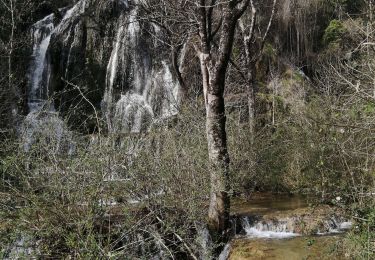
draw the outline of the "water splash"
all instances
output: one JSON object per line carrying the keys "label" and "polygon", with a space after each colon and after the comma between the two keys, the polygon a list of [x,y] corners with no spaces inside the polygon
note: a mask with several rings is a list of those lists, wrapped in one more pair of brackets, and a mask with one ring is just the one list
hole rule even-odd
{"label": "water splash", "polygon": [[141,132],[141,130],[147,130],[150,126],[152,122],[153,118],[153,111],[151,107],[145,100],[142,95],[136,94],[127,93],[126,95],[122,95],[120,99],[116,104],[116,108],[115,115],[116,120],[115,131],[117,132],[124,131],[128,132],[135,133]]}
{"label": "water splash", "polygon": [[[287,217],[279,219],[275,219],[267,220],[261,219],[257,220],[252,217],[241,217],[241,224],[242,228],[241,232],[245,234],[248,238],[267,238],[280,239],[301,236],[301,234],[296,231],[300,230],[301,223],[308,220],[304,220],[300,218],[296,217]],[[343,219],[338,219],[334,216],[326,218],[321,221],[321,228],[317,229],[315,235],[324,235],[341,233],[345,231],[351,227],[352,223],[348,221],[344,221]]]}
{"label": "water splash", "polygon": [[242,221],[242,227],[245,232],[246,236],[253,238],[278,238],[278,239],[294,237],[299,236],[299,234],[294,232],[293,232],[292,228],[288,227],[287,223],[283,221],[279,221],[276,223],[277,224],[268,222],[260,221],[259,222],[255,221],[255,223],[251,223],[249,217],[243,217],[241,221]]}
{"label": "water splash", "polygon": [[346,221],[335,218],[337,217],[332,217],[331,219],[326,221],[324,224],[324,228],[317,231],[317,235],[321,235],[338,234],[343,233],[351,228],[353,224],[351,221]]}
{"label": "water splash", "polygon": [[300,236],[300,234],[291,232],[275,231],[264,231],[260,230],[251,227],[246,229],[246,234],[248,237],[255,238],[272,238],[279,239],[295,237]]}

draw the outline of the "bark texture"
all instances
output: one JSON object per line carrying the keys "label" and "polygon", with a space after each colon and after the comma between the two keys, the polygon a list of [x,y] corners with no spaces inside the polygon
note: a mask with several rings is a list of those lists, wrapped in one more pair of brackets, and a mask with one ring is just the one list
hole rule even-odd
{"label": "bark texture", "polygon": [[[220,30],[213,30],[212,14],[216,1],[207,1],[201,0],[199,11],[200,16],[199,25],[200,46],[196,48],[198,51],[200,60],[206,110],[206,130],[208,145],[208,149],[210,164],[211,188],[208,218],[208,223],[211,236],[218,246],[228,241],[230,233],[230,201],[229,192],[230,188],[229,161],[229,156],[227,148],[226,122],[224,96],[225,82],[226,74],[232,50],[237,21],[246,9],[250,1],[230,1],[222,6],[221,10],[222,14],[219,24]],[[213,49],[214,43],[214,35],[219,32],[218,43]]]}

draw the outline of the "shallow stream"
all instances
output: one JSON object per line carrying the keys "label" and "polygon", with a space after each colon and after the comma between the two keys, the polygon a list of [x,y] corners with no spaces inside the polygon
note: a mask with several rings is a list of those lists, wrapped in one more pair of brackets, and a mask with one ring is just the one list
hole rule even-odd
{"label": "shallow stream", "polygon": [[223,259],[237,260],[250,259],[271,259],[288,260],[311,259],[343,259],[345,258],[342,252],[342,244],[343,234],[351,225],[350,221],[346,220],[341,211],[327,205],[322,205],[317,207],[313,207],[308,203],[307,199],[301,196],[296,196],[265,194],[256,194],[249,200],[241,199],[237,199],[232,202],[232,214],[237,220],[237,233],[236,237],[227,248],[227,252],[223,254]]}

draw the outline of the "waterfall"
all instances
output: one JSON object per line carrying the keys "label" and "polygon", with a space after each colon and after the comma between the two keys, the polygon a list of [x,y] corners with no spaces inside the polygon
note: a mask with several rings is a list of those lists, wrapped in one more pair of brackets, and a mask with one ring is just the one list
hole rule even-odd
{"label": "waterfall", "polygon": [[34,24],[31,29],[33,44],[33,52],[29,72],[29,80],[28,103],[29,113],[26,117],[21,128],[22,145],[25,151],[29,151],[34,144],[39,140],[44,140],[45,144],[51,146],[51,153],[57,153],[63,150],[71,154],[74,150],[74,146],[71,140],[71,134],[68,130],[64,122],[58,117],[51,99],[49,83],[51,75],[51,66],[48,51],[52,36],[65,31],[70,27],[73,18],[77,17],[84,12],[86,5],[86,0],[82,0],[66,11],[60,23],[56,26],[54,25],[55,15],[51,14]]}
{"label": "waterfall", "polygon": [[253,221],[248,217],[243,217],[241,220],[242,228],[244,229],[246,236],[254,238],[287,238],[292,237],[299,236],[299,234],[294,232],[292,225],[288,225],[287,221],[277,221],[277,223],[264,221]]}
{"label": "waterfall", "polygon": [[[111,0],[117,3],[114,7],[118,9],[118,15],[108,28],[115,28],[108,35],[113,36],[112,49],[108,56],[109,60],[103,61],[106,65],[106,72],[104,86],[104,94],[101,105],[110,133],[120,133],[125,132],[136,133],[148,131],[152,125],[177,114],[178,110],[178,98],[179,84],[172,72],[172,68],[168,53],[159,52],[160,47],[156,38],[162,39],[163,35],[161,28],[154,24],[148,25],[142,24],[138,19],[139,11],[135,1],[119,0]],[[90,0],[80,0],[72,7],[58,10],[64,15],[59,22],[55,14],[51,14],[36,23],[32,26],[33,50],[29,72],[29,81],[28,102],[29,112],[22,127],[24,143],[24,148],[27,152],[33,143],[38,140],[37,135],[41,134],[53,139],[62,140],[67,133],[67,128],[55,110],[53,99],[54,94],[50,80],[61,76],[68,79],[72,70],[73,73],[75,69],[77,50],[85,45],[82,41],[84,32],[83,28],[89,27],[90,22],[80,17],[89,7]],[[50,44],[62,46],[61,61],[55,61],[55,53]],[[54,70],[58,69],[58,75],[52,75],[51,62],[53,62]],[[108,51],[107,44],[103,42],[102,49]],[[47,125],[53,129],[46,130]],[[153,57],[156,50],[157,57]],[[152,34],[153,40],[149,40]],[[105,56],[104,51],[100,55]],[[150,35],[147,31],[151,31]]]}
{"label": "waterfall", "polygon": [[53,20],[55,15],[51,14],[40,21],[34,24],[32,28],[32,37],[34,42],[30,76],[29,77],[30,85],[30,89],[29,93],[28,102],[29,111],[32,112],[42,109],[43,103],[44,100],[48,99],[48,83],[50,75],[50,68],[49,64],[47,60],[47,51],[54,28]]}
{"label": "waterfall", "polygon": [[55,15],[51,14],[34,24],[31,29],[33,42],[33,50],[32,59],[30,67],[29,81],[30,89],[29,87],[28,102],[29,112],[37,112],[43,109],[53,112],[54,108],[52,101],[48,107],[44,107],[49,101],[50,96],[49,89],[49,82],[51,74],[51,66],[48,55],[48,49],[50,45],[50,41],[53,34],[62,32],[69,28],[71,22],[71,18],[74,18],[83,13],[86,7],[86,0],[82,0],[66,11],[60,23],[55,27],[54,25]]}
{"label": "waterfall", "polygon": [[[142,32],[140,23],[137,19],[138,13],[137,7],[132,7],[128,13],[123,13],[118,21],[117,31],[116,36],[113,42],[113,49],[107,66],[106,85],[104,96],[102,102],[102,109],[105,115],[109,131],[118,133],[125,132],[137,133],[148,130],[152,124],[159,121],[177,114],[178,98],[179,85],[172,74],[168,59],[157,62],[151,58],[151,51],[142,38],[146,36]],[[151,28],[154,35],[161,35],[160,28],[154,25]],[[127,11],[128,6],[126,3],[124,6]]]}
{"label": "waterfall", "polygon": [[113,104],[113,89],[115,82],[116,76],[118,75],[119,63],[121,61],[120,69],[125,70],[125,68],[123,67],[125,55],[123,51],[123,45],[125,45],[126,39],[125,29],[123,24],[125,21],[125,17],[122,15],[119,20],[119,26],[117,30],[116,40],[114,44],[110,59],[107,67],[106,82],[106,87],[102,103],[102,109],[104,112],[110,132],[111,132],[112,128],[111,111]]}
{"label": "waterfall", "polygon": [[[294,216],[290,217],[285,217],[277,219],[257,219],[251,216],[241,217],[240,221],[242,228],[241,233],[245,234],[248,238],[277,238],[275,239],[289,238],[304,235],[300,233],[303,229],[304,226],[309,225],[316,220],[307,218]],[[338,218],[334,216],[327,216],[314,224],[315,235],[323,235],[330,234],[341,233],[350,228],[352,224],[351,222],[347,221],[342,218]]]}

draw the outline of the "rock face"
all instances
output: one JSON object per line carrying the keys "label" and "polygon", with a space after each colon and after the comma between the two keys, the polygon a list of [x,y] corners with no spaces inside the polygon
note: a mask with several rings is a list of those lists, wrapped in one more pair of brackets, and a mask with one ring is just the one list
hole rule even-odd
{"label": "rock face", "polygon": [[163,32],[155,25],[143,23],[138,18],[142,15],[136,5],[138,1],[116,0],[80,0],[74,6],[60,9],[61,15],[50,14],[32,27],[32,36],[34,46],[32,60],[30,66],[28,104],[30,114],[42,110],[57,111],[61,117],[68,118],[71,125],[76,126],[88,131],[94,131],[98,127],[97,120],[92,120],[94,110],[101,111],[106,125],[109,132],[135,132],[146,131],[155,122],[177,113],[179,86],[170,65],[168,51],[161,43]]}

